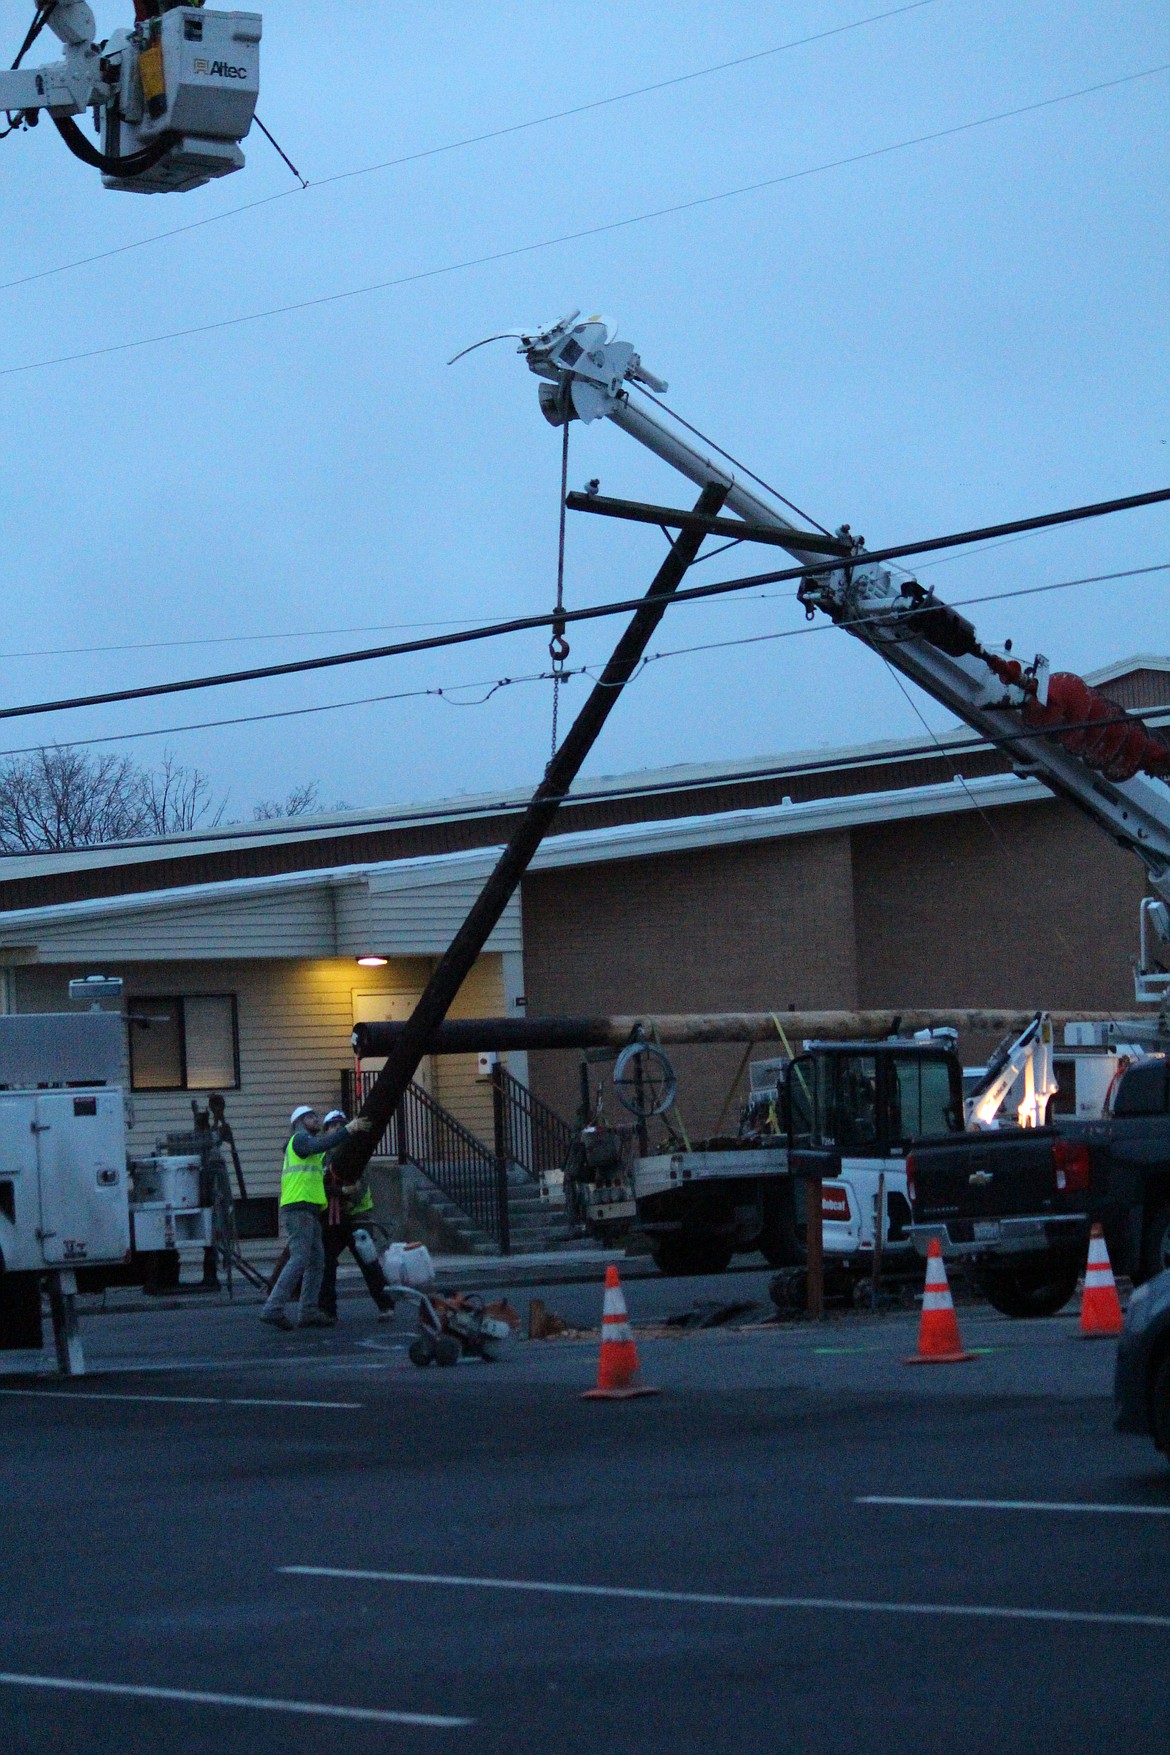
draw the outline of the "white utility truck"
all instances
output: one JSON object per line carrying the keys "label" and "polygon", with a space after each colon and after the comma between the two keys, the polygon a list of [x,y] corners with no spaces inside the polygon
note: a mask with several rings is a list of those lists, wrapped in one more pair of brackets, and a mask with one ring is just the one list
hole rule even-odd
{"label": "white utility truck", "polygon": [[[218,1247],[247,1273],[235,1250],[231,1193],[216,1136],[209,1133],[199,1150],[168,1150],[166,1142],[147,1156],[127,1156],[124,1080],[126,1020],[120,1012],[91,1011],[84,1014],[0,1015],[0,1351],[42,1347],[42,1291],[47,1292],[60,1369],[67,1375],[85,1370],[73,1301],[78,1291],[100,1291],[110,1284],[166,1284],[184,1246]],[[192,1144],[196,1136],[178,1136],[175,1143]]]}

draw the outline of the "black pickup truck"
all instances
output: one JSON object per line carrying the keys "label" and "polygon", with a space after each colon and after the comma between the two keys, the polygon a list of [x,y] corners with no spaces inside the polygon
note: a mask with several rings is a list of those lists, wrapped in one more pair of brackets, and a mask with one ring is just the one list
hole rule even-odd
{"label": "black pickup truck", "polygon": [[911,1236],[922,1254],[936,1237],[945,1257],[971,1259],[984,1296],[1004,1314],[1023,1317],[1054,1314],[1069,1300],[1084,1266],[1090,1225],[1102,1223],[1114,1271],[1140,1282],[1170,1267],[1170,1061],[1152,1056],[1128,1068],[1117,1083],[1109,1116],[1099,1120],[1059,1119],[1055,1126],[1031,1130],[1008,1128],[958,1134],[917,1144],[907,1160],[908,1193],[913,1217]]}

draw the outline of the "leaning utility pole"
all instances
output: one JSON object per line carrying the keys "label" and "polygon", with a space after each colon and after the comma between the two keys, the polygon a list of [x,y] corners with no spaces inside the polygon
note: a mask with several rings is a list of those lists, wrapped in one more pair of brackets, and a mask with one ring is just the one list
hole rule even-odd
{"label": "leaning utility pole", "polygon": [[[437,966],[359,1112],[371,1124],[368,1132],[351,1136],[336,1152],[337,1172],[348,1180],[364,1169],[401,1102],[422,1058],[429,1052],[431,1039],[492,933],[624,687],[634,673],[672,597],[697,555],[707,531],[701,523],[681,531],[570,730],[550,761],[543,778],[467,918]],[[702,516],[718,512],[730,490],[727,482],[705,486],[694,509]]]}

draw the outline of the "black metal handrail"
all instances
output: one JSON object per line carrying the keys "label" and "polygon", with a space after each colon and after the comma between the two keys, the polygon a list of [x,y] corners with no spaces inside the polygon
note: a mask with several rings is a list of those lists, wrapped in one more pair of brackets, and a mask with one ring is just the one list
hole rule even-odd
{"label": "black metal handrail", "polygon": [[499,1097],[497,1111],[499,1117],[501,1138],[498,1147],[509,1160],[537,1179],[544,1172],[563,1169],[572,1143],[573,1131],[560,1115],[534,1094],[502,1066],[498,1065],[492,1071]]}
{"label": "black metal handrail", "polygon": [[[412,1081],[373,1154],[416,1166],[507,1253],[510,1246],[506,1169],[494,1153],[417,1083]],[[342,1079],[351,1094],[357,1085],[355,1108],[363,1103],[378,1074],[363,1070],[356,1078]]]}

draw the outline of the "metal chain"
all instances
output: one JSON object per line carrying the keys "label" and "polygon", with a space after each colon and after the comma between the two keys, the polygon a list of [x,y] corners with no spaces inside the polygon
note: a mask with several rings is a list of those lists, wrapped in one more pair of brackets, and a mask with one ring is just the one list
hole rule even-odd
{"label": "metal chain", "polygon": [[[564,587],[569,439],[569,423],[566,419],[562,431],[562,446],[557,578],[556,613],[559,619],[564,605]],[[551,740],[551,755],[556,756],[558,732],[559,694],[564,666],[571,649],[564,633],[565,624],[562,618],[553,622],[553,630],[549,645],[549,651],[553,674],[553,698]]]}

